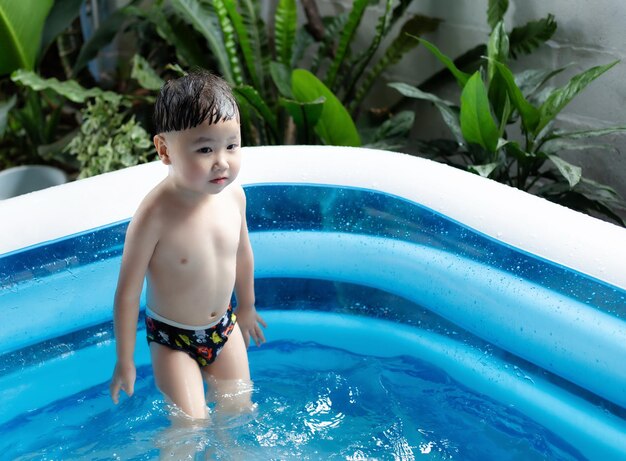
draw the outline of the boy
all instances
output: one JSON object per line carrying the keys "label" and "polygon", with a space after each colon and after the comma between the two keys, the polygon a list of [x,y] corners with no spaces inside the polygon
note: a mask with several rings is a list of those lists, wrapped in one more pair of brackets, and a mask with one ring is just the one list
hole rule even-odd
{"label": "boy", "polygon": [[[217,400],[218,409],[239,411],[251,407],[249,392],[240,392],[242,383],[251,383],[246,349],[251,336],[258,346],[266,340],[259,325],[266,326],[254,307],[253,256],[246,223],[245,196],[241,186],[233,183],[240,171],[241,145],[239,110],[230,88],[225,81],[207,72],[199,71],[165,83],[155,103],[155,147],[161,161],[169,167],[169,175],[144,198],[128,227],[115,299],[114,315],[117,361],[110,386],[111,398],[118,403],[120,389],[132,396],[136,374],[133,358],[140,296],[145,276],[147,281],[146,327],[156,385],[168,400],[194,420],[208,417],[203,381],[207,382],[216,396],[230,396]],[[234,289],[237,301],[237,315],[233,313],[229,303]]]}

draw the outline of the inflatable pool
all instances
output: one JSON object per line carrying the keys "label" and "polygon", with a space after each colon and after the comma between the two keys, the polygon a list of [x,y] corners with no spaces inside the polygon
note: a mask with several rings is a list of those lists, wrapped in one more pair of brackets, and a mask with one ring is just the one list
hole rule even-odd
{"label": "inflatable pool", "polygon": [[[268,323],[268,343],[284,341],[311,342],[355,354],[392,358],[408,355],[427,362],[466,388],[512,408],[569,444],[574,452],[587,459],[626,459],[626,321],[626,230],[564,208],[500,184],[426,160],[400,154],[366,149],[312,146],[246,147],[240,180],[246,190],[260,306]],[[114,358],[110,328],[113,295],[126,226],[140,200],[168,171],[158,162],[71,183],[0,202],[0,364],[0,431],[23,423],[32,413],[109,381]],[[391,295],[395,302],[382,308],[367,304],[369,295]],[[139,346],[137,364],[148,364],[147,348]],[[345,303],[365,292],[358,302]]]}

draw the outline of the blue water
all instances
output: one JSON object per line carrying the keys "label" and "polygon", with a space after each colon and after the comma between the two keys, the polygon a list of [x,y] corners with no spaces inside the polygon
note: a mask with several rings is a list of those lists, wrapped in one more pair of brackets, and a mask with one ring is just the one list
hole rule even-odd
{"label": "blue water", "polygon": [[[143,350],[136,395],[114,408],[107,394],[114,358],[110,321],[112,299],[127,222],[123,222],[0,257],[0,459],[158,459],[157,440],[196,447],[199,455],[214,459],[419,459],[584,459],[573,447],[578,440],[564,440],[525,415],[528,409],[511,404],[505,392],[496,399],[454,379],[441,368],[423,361],[424,357],[395,343],[390,356],[391,342],[368,331],[349,333],[360,341],[358,348],[341,347],[338,336],[316,338],[315,323],[307,324],[307,342],[279,339],[249,353],[259,412],[253,417],[229,422],[228,427],[210,426],[186,433],[168,431],[168,410],[156,388]],[[476,263],[487,271],[544,287],[563,297],[619,320],[626,317],[626,295],[624,291],[494,241],[432,211],[400,199],[375,192],[347,188],[267,185],[247,188],[250,235],[283,231],[297,237],[311,231],[333,233],[339,238],[351,235],[370,236],[432,249]],[[365,322],[378,318],[402,326],[404,335],[431,333],[473,353],[479,366],[496,357],[503,368],[490,371],[487,381],[501,374],[527,384],[540,377],[545,383],[530,390],[542,391],[552,385],[593,411],[596,422],[604,415],[612,431],[610,453],[626,420],[626,410],[466,331],[446,316],[395,295],[369,286],[339,282],[331,275],[322,280],[276,276],[256,280],[258,307],[267,310],[327,312]],[[556,430],[569,431],[558,412],[549,417]],[[405,288],[428,291],[430,281],[416,280]],[[587,454],[604,448],[593,435],[587,443]],[[486,300],[492,293],[472,293]]]}
{"label": "blue water", "polygon": [[420,457],[436,460],[534,459],[571,460],[584,459],[569,445],[517,411],[470,391],[437,368],[414,357],[402,356],[385,359],[359,355],[317,344],[278,341],[250,351],[251,369],[255,381],[254,399],[259,405],[255,416],[229,421],[224,431],[214,424],[191,431],[168,433],[167,407],[155,387],[149,365],[139,367],[136,394],[116,407],[111,404],[108,394],[108,382],[97,385],[0,426],[2,459],[23,460],[107,460],[111,459],[138,460],[159,459],[158,444],[164,441],[192,446],[198,457],[208,455],[213,459],[277,460],[378,459],[410,460]]}

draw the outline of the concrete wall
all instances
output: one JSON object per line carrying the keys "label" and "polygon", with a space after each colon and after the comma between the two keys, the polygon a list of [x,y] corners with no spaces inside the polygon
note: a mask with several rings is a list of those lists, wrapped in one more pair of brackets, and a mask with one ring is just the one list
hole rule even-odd
{"label": "concrete wall", "polygon": [[[626,35],[623,31],[626,23],[626,4],[621,0],[512,0],[506,16],[507,29],[554,14],[559,27],[552,40],[529,56],[520,58],[511,65],[517,70],[528,68],[555,68],[570,65],[563,75],[568,78],[592,66],[608,63],[617,59],[623,60],[626,54]],[[488,0],[415,0],[410,9],[416,13],[439,18],[444,21],[436,32],[426,37],[447,54],[455,57],[478,44],[486,42],[489,31],[486,18]],[[620,63],[586,88],[564,111],[559,119],[559,126],[566,128],[594,128],[626,124],[626,81],[624,77],[626,63]],[[622,153],[607,151],[597,152],[589,151],[564,153],[563,158],[583,167],[583,175],[611,186],[626,198],[626,135],[599,138],[600,142],[613,144]],[[418,48],[384,76],[387,82],[400,81],[417,84],[442,66],[426,50]],[[422,138],[449,137],[449,132],[441,122],[438,112],[425,103],[416,103],[417,117],[415,135]],[[353,3],[349,0],[318,0],[322,14],[330,14],[345,10]],[[386,81],[377,85],[373,102],[383,104],[398,98],[396,93],[386,87]],[[361,34],[374,30],[378,11],[373,10],[365,19]],[[456,88],[445,88],[442,96],[455,98]],[[555,86],[564,84],[564,78],[554,81]]]}

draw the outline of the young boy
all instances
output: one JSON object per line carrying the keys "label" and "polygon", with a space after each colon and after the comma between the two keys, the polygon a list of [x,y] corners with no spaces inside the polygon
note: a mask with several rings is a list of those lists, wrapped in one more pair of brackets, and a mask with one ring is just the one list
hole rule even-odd
{"label": "young boy", "polygon": [[[192,418],[207,418],[207,408],[203,382],[207,382],[216,396],[230,395],[217,401],[218,409],[237,410],[251,406],[249,392],[237,400],[238,388],[251,380],[246,352],[250,337],[259,345],[266,340],[259,325],[266,326],[254,307],[253,258],[246,222],[246,202],[242,187],[234,182],[240,170],[241,146],[239,111],[230,88],[224,80],[201,70],[165,83],[155,102],[156,150],[162,162],[169,166],[169,175],[144,198],[128,227],[115,299],[114,315],[117,361],[110,386],[111,397],[117,404],[120,390],[133,395],[136,372],[133,358],[140,297],[145,276],[147,284],[146,327],[156,385],[169,401]],[[234,289],[237,301],[236,316],[229,303]]]}

